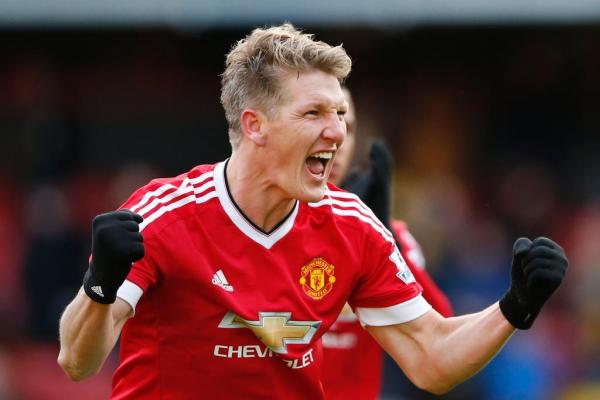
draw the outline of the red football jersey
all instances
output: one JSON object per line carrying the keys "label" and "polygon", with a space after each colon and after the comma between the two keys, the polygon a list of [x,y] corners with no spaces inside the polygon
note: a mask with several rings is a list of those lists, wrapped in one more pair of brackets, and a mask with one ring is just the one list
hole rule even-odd
{"label": "red football jersey", "polygon": [[271,232],[265,233],[247,219],[230,196],[225,175],[226,163],[199,166],[176,178],[155,180],[135,193],[123,206],[142,215],[145,219],[140,225],[146,249],[146,256],[135,264],[117,295],[133,306],[136,315],[125,324],[121,338],[121,361],[113,380],[112,399],[262,399],[266,398],[319,399],[324,397],[321,381],[321,336],[336,319],[347,300],[364,324],[385,325],[413,320],[431,308],[420,294],[421,290],[394,245],[390,234],[356,196],[329,185],[324,199],[316,203],[297,202],[290,214]]}
{"label": "red football jersey", "polygon": [[[348,309],[344,309],[329,331],[322,336],[324,351],[323,374],[323,384],[327,400],[343,400],[353,398],[364,400],[377,399],[380,393],[382,381],[383,353],[380,347],[368,332],[364,330],[354,314]],[[449,300],[434,282],[425,269],[425,259],[420,246],[402,221],[392,221],[392,228],[396,237],[400,244],[401,254],[406,261],[416,280],[423,287],[423,297],[441,314],[447,317],[453,314]],[[370,368],[363,368],[366,364]]]}

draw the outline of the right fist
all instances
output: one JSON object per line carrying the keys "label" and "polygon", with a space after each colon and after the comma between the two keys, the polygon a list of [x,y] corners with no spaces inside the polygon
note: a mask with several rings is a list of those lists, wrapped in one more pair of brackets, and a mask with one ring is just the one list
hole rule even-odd
{"label": "right fist", "polygon": [[140,232],[139,225],[143,220],[142,216],[124,209],[99,215],[94,218],[92,226],[92,255],[89,267],[84,277],[83,286],[86,293],[91,299],[99,303],[108,304],[114,303],[117,291],[129,273],[132,263],[141,259],[145,253],[142,234]]}

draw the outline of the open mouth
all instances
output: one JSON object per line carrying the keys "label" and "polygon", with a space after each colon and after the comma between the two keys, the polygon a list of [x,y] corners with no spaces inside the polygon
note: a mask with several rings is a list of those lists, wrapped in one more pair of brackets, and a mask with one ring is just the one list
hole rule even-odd
{"label": "open mouth", "polygon": [[333,152],[319,152],[311,155],[306,159],[306,163],[308,171],[314,176],[319,179],[323,179],[324,178],[327,165],[333,157]]}

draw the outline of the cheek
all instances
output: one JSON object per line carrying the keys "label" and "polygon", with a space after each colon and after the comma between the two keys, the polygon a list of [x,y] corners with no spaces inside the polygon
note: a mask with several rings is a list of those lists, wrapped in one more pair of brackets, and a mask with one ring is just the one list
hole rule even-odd
{"label": "cheek", "polygon": [[339,158],[339,162],[344,165],[349,164],[354,152],[355,145],[355,141],[353,136],[348,136],[338,152],[339,153],[335,156]]}

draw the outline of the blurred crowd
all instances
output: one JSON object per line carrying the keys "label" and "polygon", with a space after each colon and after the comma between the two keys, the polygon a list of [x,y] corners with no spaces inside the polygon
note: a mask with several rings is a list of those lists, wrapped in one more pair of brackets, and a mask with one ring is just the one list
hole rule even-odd
{"label": "blurred crowd", "polygon": [[[348,84],[355,97],[359,121],[359,164],[364,162],[368,137],[385,137],[395,158],[393,216],[405,220],[424,249],[429,271],[449,297],[458,315],[478,310],[497,300],[508,286],[512,244],[518,236],[550,236],[563,245],[572,263],[567,280],[530,332],[518,332],[496,359],[478,375],[443,398],[453,399],[600,399],[600,124],[597,111],[600,104],[600,30],[593,27],[427,28],[404,31],[357,29],[317,30],[318,37],[333,43],[343,42],[356,63]],[[61,311],[79,289],[90,249],[90,231],[93,215],[119,207],[133,190],[155,177],[176,175],[199,163],[215,162],[228,155],[225,120],[218,101],[223,55],[245,29],[199,32],[148,30],[100,31],[0,32],[0,45],[5,51],[0,63],[0,354],[0,400],[106,398],[117,356],[113,355],[100,376],[79,384],[69,383],[55,364],[57,353],[57,324]],[[402,373],[387,362],[383,398],[429,398],[398,377]]]}

